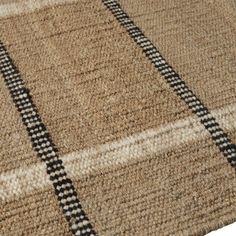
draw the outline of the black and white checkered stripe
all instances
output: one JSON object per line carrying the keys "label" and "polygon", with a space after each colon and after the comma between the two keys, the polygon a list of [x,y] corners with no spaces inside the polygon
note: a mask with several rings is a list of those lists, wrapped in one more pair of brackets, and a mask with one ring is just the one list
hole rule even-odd
{"label": "black and white checkered stripe", "polygon": [[143,33],[135,24],[124,11],[116,0],[102,0],[105,5],[112,13],[118,21],[127,31],[136,43],[140,46],[147,57],[154,65],[164,78],[169,85],[176,93],[187,105],[191,109],[193,113],[197,115],[200,121],[209,132],[213,140],[220,150],[224,155],[232,166],[236,167],[236,145],[232,143],[232,142],[227,135],[222,129],[209,111],[195,94],[190,90],[186,84],[180,77],[176,71],[168,64],[157,49],[153,44]]}
{"label": "black and white checkered stripe", "polygon": [[33,102],[28,89],[25,86],[18,69],[17,69],[2,42],[0,42],[0,70],[16,107],[20,114],[23,122],[26,127],[27,131],[32,143],[33,147],[37,154],[44,163],[46,163],[46,170],[55,189],[55,193],[65,216],[69,224],[71,231],[77,236],[94,236],[95,232],[92,227],[85,213],[82,208],[75,189],[70,179],[68,178],[64,168],[62,160],[59,159],[56,148],[48,132],[39,115],[36,107]]}

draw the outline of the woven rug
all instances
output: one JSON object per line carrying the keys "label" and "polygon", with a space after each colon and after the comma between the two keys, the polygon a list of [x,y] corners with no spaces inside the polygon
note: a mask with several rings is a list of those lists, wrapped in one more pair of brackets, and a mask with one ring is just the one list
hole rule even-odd
{"label": "woven rug", "polygon": [[90,0],[0,0],[0,216],[0,236],[57,236],[134,235],[143,236],[156,235],[160,236],[173,235],[204,235],[211,231],[236,221],[236,10],[235,0]]}

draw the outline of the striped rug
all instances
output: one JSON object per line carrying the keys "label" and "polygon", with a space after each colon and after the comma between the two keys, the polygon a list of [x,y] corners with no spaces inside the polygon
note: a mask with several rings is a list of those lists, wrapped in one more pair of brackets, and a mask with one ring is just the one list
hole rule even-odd
{"label": "striped rug", "polygon": [[236,0],[205,0],[0,0],[0,7],[0,236],[93,236],[97,235],[112,236],[124,235],[131,236],[205,235],[211,231],[236,221]]}

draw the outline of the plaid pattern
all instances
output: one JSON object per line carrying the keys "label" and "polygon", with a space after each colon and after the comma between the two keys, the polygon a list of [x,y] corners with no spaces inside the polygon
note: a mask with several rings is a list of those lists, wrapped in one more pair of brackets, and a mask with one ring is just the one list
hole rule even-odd
{"label": "plaid pattern", "polygon": [[1,112],[0,169],[0,235],[183,235],[204,235],[212,230],[234,221],[236,216],[235,206],[236,202],[235,180],[236,104],[235,88],[236,28],[235,1],[201,1],[89,0],[71,1],[57,0],[14,0],[0,2],[0,13],[1,40],[0,49],[0,68],[1,72],[0,89]]}

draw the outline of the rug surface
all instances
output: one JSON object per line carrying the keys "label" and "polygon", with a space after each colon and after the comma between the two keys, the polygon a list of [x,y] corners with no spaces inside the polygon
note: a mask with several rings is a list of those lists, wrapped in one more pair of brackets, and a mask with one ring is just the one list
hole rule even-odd
{"label": "rug surface", "polygon": [[75,0],[0,0],[0,7],[0,236],[22,235],[55,236],[136,235],[140,236],[195,235],[204,235],[213,230],[236,221],[236,10],[236,0]]}

